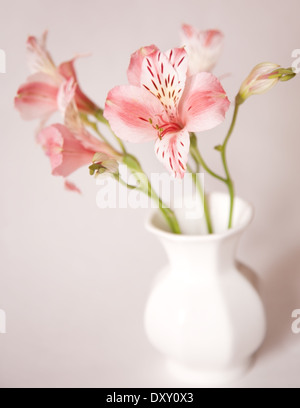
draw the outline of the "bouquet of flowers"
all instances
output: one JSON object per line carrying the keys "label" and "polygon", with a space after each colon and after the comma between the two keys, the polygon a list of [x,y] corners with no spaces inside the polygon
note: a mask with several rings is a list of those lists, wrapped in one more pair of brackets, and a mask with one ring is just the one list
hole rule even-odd
{"label": "bouquet of flowers", "polygon": [[[197,132],[208,131],[223,122],[230,106],[230,102],[219,79],[211,73],[221,53],[224,37],[218,30],[199,31],[188,25],[183,25],[181,33],[182,46],[162,53],[156,45],[145,46],[132,54],[128,70],[128,85],[118,86],[109,92],[103,109],[91,100],[80,88],[74,66],[76,58],[56,66],[46,46],[47,32],[40,40],[30,36],[27,42],[28,63],[32,73],[25,84],[20,87],[15,98],[15,105],[25,120],[41,119],[37,140],[50,160],[53,175],[65,177],[65,188],[75,191],[81,191],[66,178],[80,167],[86,166],[92,176],[110,175],[130,189],[136,189],[148,195],[156,203],[173,233],[180,234],[181,228],[173,210],[166,205],[154,190],[138,159],[130,153],[124,142],[139,143],[154,141],[154,154],[173,177],[183,179],[189,171],[202,200],[208,233],[214,233],[206,196],[198,175],[202,169],[228,187],[230,199],[230,211],[228,217],[228,229],[232,228],[235,191],[227,159],[227,148],[237,119],[239,108],[251,96],[265,93],[279,82],[289,81],[296,75],[292,68],[285,69],[274,63],[263,63],[256,66],[242,84],[235,99],[233,118],[227,134],[221,144],[214,148],[219,152],[225,174],[218,174],[209,167],[197,145]],[[119,171],[119,164],[125,165],[136,180],[136,184],[128,184]],[[62,116],[62,123],[47,125],[50,118],[58,110]],[[102,127],[107,127],[111,133],[110,140],[105,136]]]}

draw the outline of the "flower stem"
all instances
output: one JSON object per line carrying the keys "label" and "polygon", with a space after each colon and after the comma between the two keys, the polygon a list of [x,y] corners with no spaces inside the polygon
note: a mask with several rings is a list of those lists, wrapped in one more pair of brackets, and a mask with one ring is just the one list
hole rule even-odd
{"label": "flower stem", "polygon": [[133,155],[128,154],[124,156],[123,161],[127,166],[130,170],[137,180],[139,184],[137,189],[147,194],[150,198],[156,202],[163,215],[169,226],[174,234],[181,234],[181,230],[178,221],[174,212],[169,208],[165,205],[161,199],[154,190],[152,186],[150,181],[138,161]]}
{"label": "flower stem", "polygon": [[229,140],[233,132],[236,122],[240,104],[237,96],[236,100],[234,112],[232,122],[226,137],[223,144],[220,148],[221,155],[224,168],[226,175],[226,181],[225,181],[228,187],[230,198],[230,211],[229,216],[228,229],[232,229],[233,215],[235,197],[235,193],[234,184],[232,179],[230,173],[227,160],[227,148]]}
{"label": "flower stem", "polygon": [[[213,234],[213,230],[211,218],[209,208],[207,201],[207,198],[204,192],[203,187],[200,180],[198,176],[198,170],[195,174],[190,167],[191,166],[187,166],[188,171],[192,174],[192,178],[195,185],[198,191],[203,205],[206,222],[209,234]],[[199,168],[198,163],[197,164],[197,168]]]}
{"label": "flower stem", "polygon": [[94,131],[102,140],[104,142],[111,147],[112,147],[108,140],[105,137],[100,131],[97,125],[97,123],[91,121],[86,117],[81,116],[85,124],[90,127],[90,128],[94,130]]}
{"label": "flower stem", "polygon": [[191,154],[195,161],[201,165],[211,176],[223,182],[226,182],[226,179],[222,177],[210,169],[209,167],[204,160],[199,150],[197,142],[197,138],[195,134],[193,133],[191,133]]}

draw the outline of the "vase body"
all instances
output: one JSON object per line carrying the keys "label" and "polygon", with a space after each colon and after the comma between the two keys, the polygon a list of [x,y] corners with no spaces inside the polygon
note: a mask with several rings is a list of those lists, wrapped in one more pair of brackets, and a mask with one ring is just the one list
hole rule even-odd
{"label": "vase body", "polygon": [[[145,315],[145,326],[147,335],[153,346],[165,356],[172,372],[183,380],[206,385],[227,382],[239,377],[249,367],[253,356],[264,340],[266,329],[265,313],[262,302],[257,291],[247,275],[247,268],[236,261],[236,251],[241,236],[253,218],[253,209],[249,204],[236,198],[234,214],[234,225],[232,231],[225,230],[229,212],[229,200],[226,194],[215,193],[209,199],[215,235],[198,235],[194,225],[198,220],[185,219],[182,212],[179,220],[186,235],[177,236],[168,232],[159,213],[153,213],[148,222],[148,229],[159,238],[168,255],[169,263],[158,275],[147,303]],[[204,228],[199,223],[199,229]]]}

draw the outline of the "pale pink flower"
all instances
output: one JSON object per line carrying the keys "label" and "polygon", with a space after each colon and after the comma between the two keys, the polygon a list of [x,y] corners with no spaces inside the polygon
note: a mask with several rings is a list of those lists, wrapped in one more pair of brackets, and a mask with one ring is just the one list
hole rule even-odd
{"label": "pale pink flower", "polygon": [[215,66],[220,56],[223,47],[224,37],[220,31],[214,30],[200,31],[189,25],[183,24],[181,32],[181,42],[188,54],[189,59],[188,70],[188,75],[194,75],[200,72],[211,72]]}
{"label": "pale pink flower", "polygon": [[96,138],[89,133],[82,124],[80,120],[75,107],[71,103],[66,112],[66,125],[56,124],[42,129],[38,135],[38,141],[42,146],[50,159],[53,175],[67,177],[82,166],[87,166],[91,164],[96,153],[100,152],[104,153],[116,162],[119,158],[118,154],[110,147],[105,143]]}
{"label": "pale pink flower", "polygon": [[256,95],[265,93],[277,84],[280,79],[280,76],[274,78],[274,72],[280,69],[280,66],[276,64],[267,62],[268,63],[262,63],[255,66],[240,88],[239,95],[242,100],[246,99],[252,95]]}
{"label": "pale pink flower", "polygon": [[78,109],[85,113],[94,113],[99,109],[81,90],[77,84],[77,78],[74,66],[75,59],[63,63],[57,67],[54,63],[46,47],[47,33],[46,31],[40,40],[34,37],[29,37],[27,43],[27,54],[29,67],[32,73],[27,80],[27,82],[20,87],[15,98],[15,106],[20,112],[22,118],[26,120],[39,119],[46,119],[55,112],[61,110],[61,99],[63,96],[63,90],[67,83],[73,83],[75,85],[75,99]]}
{"label": "pale pink flower", "polygon": [[188,60],[186,51],[182,48],[178,49],[173,49],[165,53],[160,52],[156,47],[152,46],[153,50],[145,55],[145,48],[134,54],[129,68],[128,77],[131,84],[114,88],[108,93],[104,114],[117,136],[126,141],[137,143],[155,140],[155,152],[158,158],[175,177],[183,178],[186,170],[190,144],[189,132],[196,132],[210,129],[221,123],[230,104],[225,92],[218,79],[209,73],[202,73],[186,78]]}

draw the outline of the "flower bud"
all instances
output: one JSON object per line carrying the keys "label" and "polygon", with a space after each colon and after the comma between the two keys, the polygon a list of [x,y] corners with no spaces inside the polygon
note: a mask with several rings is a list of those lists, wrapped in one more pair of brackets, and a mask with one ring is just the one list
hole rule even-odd
{"label": "flower bud", "polygon": [[239,95],[243,102],[245,100],[252,95],[262,94],[266,92],[274,86],[276,85],[280,78],[273,73],[281,67],[279,65],[271,63],[263,63],[258,65],[257,65],[243,83],[240,89]]}
{"label": "flower bud", "polygon": [[243,83],[238,94],[237,99],[238,103],[242,103],[249,97],[253,95],[257,95],[262,94],[268,91],[280,81],[287,81],[291,79],[296,75],[292,69],[293,68],[283,69],[279,65],[271,63],[261,63],[254,68],[250,74]]}

